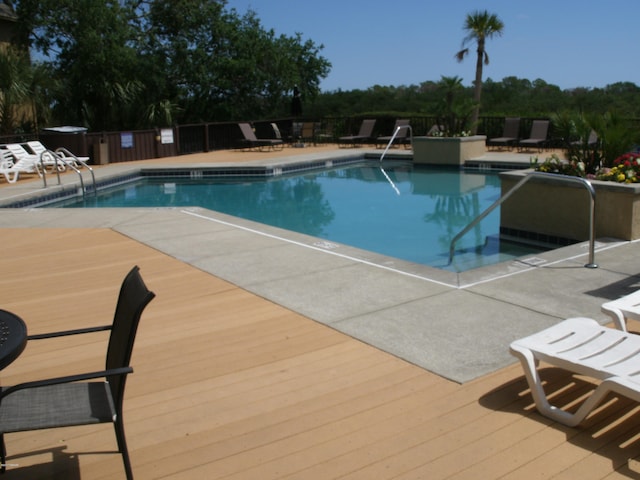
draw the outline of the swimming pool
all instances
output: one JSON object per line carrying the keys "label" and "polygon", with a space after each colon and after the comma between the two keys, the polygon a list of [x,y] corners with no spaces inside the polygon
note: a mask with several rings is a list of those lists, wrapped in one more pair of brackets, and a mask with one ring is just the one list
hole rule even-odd
{"label": "swimming pool", "polygon": [[134,183],[100,192],[97,197],[88,196],[83,200],[66,201],[53,206],[73,208],[128,207],[165,207],[198,206],[235,216],[424,265],[458,272],[496,263],[541,251],[537,248],[499,240],[499,210],[495,211],[457,243],[454,261],[449,265],[449,247],[453,237],[500,196],[500,181],[497,173],[422,166],[396,162],[382,167],[378,161],[292,175],[263,178],[228,176],[209,180],[176,178],[145,178]]}

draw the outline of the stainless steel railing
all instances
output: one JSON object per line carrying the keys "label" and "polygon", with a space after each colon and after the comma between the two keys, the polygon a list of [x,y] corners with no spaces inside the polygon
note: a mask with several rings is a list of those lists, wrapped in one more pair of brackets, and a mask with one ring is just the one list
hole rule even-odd
{"label": "stainless steel railing", "polygon": [[589,256],[588,263],[584,265],[587,268],[598,268],[594,258],[595,242],[595,191],[589,180],[579,177],[575,177],[534,171],[529,173],[512,188],[473,220],[461,231],[453,238],[450,244],[449,255],[449,264],[452,263],[455,252],[455,245],[459,239],[467,233],[496,208],[502,204],[522,186],[532,178],[543,178],[555,180],[559,180],[582,184],[588,190],[590,198],[589,207]]}
{"label": "stainless steel railing", "polygon": [[409,130],[410,138],[410,142],[412,145],[413,136],[412,129],[410,125],[399,125],[401,126],[397,126],[391,138],[382,154],[380,158],[380,162],[382,162],[387,152],[393,143],[397,136],[399,132],[403,129],[407,129]]}
{"label": "stainless steel railing", "polygon": [[[78,174],[80,181],[83,198],[86,194],[86,189],[84,183],[84,179],[81,172],[73,163],[77,163],[81,165],[89,171],[91,175],[94,195],[97,195],[97,190],[95,176],[93,169],[88,164],[66,149],[61,147],[55,152],[47,149],[40,154],[40,161],[43,174],[43,179],[44,187],[47,188],[46,175],[46,170],[44,166],[44,156],[49,155],[56,161],[55,170],[57,175],[58,185],[61,185],[60,172],[57,166],[57,161],[65,165],[65,167],[70,168]],[[66,158],[72,158],[74,161],[67,161]]]}

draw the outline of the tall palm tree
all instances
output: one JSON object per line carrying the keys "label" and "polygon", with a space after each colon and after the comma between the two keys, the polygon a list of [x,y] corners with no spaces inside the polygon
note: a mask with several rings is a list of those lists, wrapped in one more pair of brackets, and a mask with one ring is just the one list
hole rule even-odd
{"label": "tall palm tree", "polygon": [[[463,39],[462,46],[474,41],[477,43],[477,54],[476,69],[474,87],[474,101],[476,105],[472,117],[472,134],[476,134],[479,113],[482,85],[483,63],[489,65],[489,57],[485,49],[485,41],[496,36],[501,36],[504,28],[504,24],[497,15],[488,13],[485,9],[484,11],[476,11],[467,15],[463,29],[467,32],[467,36]],[[460,63],[469,52],[469,48],[464,48],[455,55]]]}

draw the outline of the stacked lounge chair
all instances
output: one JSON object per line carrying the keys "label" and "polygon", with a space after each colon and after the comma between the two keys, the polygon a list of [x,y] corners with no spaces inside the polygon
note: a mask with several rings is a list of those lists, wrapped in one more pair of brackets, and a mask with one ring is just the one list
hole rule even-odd
{"label": "stacked lounge chair", "polygon": [[[52,152],[45,147],[40,141],[28,141],[27,145],[35,154],[40,155],[47,152],[53,153],[63,160],[63,167],[66,163],[70,163],[77,168],[81,168],[83,162],[85,163],[89,161],[89,157],[79,157],[69,152],[65,149],[61,148],[55,150],[55,152]],[[63,172],[63,169],[59,170]]]}
{"label": "stacked lounge chair", "polygon": [[[35,173],[39,176],[43,176],[40,167],[41,165],[39,157],[33,154],[30,154],[23,149],[19,144],[9,144],[1,146],[0,150],[2,155],[1,164],[4,170],[10,169],[13,172],[29,174]],[[16,174],[12,182],[5,174],[5,178],[11,183],[15,183],[18,177]]]}

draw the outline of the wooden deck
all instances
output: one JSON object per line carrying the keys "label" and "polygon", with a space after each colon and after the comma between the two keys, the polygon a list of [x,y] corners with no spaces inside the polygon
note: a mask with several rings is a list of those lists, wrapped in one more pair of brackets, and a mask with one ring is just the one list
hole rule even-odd
{"label": "wooden deck", "polygon": [[[107,229],[1,229],[0,237],[8,253],[0,259],[2,307],[23,316],[31,333],[110,322],[121,278],[136,263],[148,285],[157,295],[143,316],[132,360],[135,372],[129,379],[125,404],[125,424],[136,479],[352,479],[525,478],[600,479],[640,477],[640,407],[623,399],[614,399],[581,428],[571,429],[546,420],[534,411],[518,365],[463,385],[455,384],[267,301]],[[6,435],[10,467],[4,478],[123,479],[121,456],[114,454],[115,438],[110,425],[100,425]],[[65,338],[30,343],[20,358],[0,374],[3,385],[101,367],[106,335],[100,332],[84,340]],[[547,375],[550,386],[559,388],[564,402],[571,402],[584,393],[585,381],[551,369]]]}
{"label": "wooden deck", "polygon": [[[23,316],[31,333],[110,323],[121,278],[137,263],[150,289],[158,294],[143,315],[132,360],[135,372],[129,379],[125,403],[125,426],[136,479],[372,479],[543,479],[595,479],[640,478],[640,406],[615,397],[581,427],[573,429],[551,422],[535,412],[518,364],[464,385],[453,383],[313,321],[107,229],[50,229],[0,229],[5,255],[0,258],[2,307]],[[124,473],[111,426],[101,425],[6,435],[10,466],[5,479],[122,479]],[[105,332],[81,339],[64,338],[30,343],[20,358],[0,373],[2,385],[103,367]],[[545,372],[549,390],[557,389],[556,403],[571,405],[585,393],[588,382],[551,368]],[[247,160],[246,154],[216,152],[171,160],[190,162]],[[255,154],[255,158],[300,154],[294,148],[282,152]]]}

